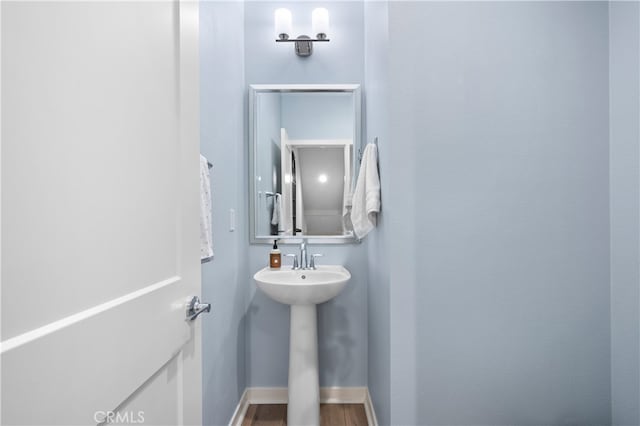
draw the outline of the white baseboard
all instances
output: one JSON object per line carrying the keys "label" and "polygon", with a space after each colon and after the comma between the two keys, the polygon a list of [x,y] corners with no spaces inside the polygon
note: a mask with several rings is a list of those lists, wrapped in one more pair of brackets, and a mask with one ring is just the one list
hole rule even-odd
{"label": "white baseboard", "polygon": [[366,388],[366,398],[364,404],[365,411],[367,418],[367,419],[369,426],[378,426],[378,422],[377,419],[370,394],[368,390],[368,388]]}
{"label": "white baseboard", "polygon": [[[364,404],[365,411],[369,426],[378,426],[377,420],[371,399],[367,387],[324,387],[320,389],[320,403]],[[229,424],[231,426],[241,426],[241,425],[250,404],[286,404],[288,401],[288,393],[287,388],[277,388],[255,387],[245,389]]]}
{"label": "white baseboard", "polygon": [[244,390],[244,391],[229,423],[229,426],[241,426],[249,406],[250,405],[248,397],[248,388]]}
{"label": "white baseboard", "polygon": [[287,388],[278,388],[256,387],[251,388],[247,388],[247,392],[249,404],[286,404],[288,401],[288,392]]}
{"label": "white baseboard", "polygon": [[327,387],[320,389],[320,399],[321,403],[326,403],[347,404],[351,403],[355,404],[364,403],[366,399],[367,391],[367,387]]}

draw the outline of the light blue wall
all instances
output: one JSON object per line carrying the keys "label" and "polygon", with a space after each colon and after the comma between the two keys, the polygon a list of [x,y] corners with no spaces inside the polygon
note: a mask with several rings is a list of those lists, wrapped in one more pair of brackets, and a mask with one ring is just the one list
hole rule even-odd
{"label": "light blue wall", "polygon": [[639,169],[640,153],[640,4],[636,2],[616,2],[610,3],[610,145],[611,239],[611,279],[612,421],[613,425],[636,425],[640,424],[640,271],[640,245],[639,210],[640,174]]}
{"label": "light blue wall", "polygon": [[390,424],[390,352],[391,348],[390,333],[390,261],[390,239],[387,222],[389,213],[393,213],[392,205],[387,203],[391,191],[389,175],[390,158],[389,154],[395,142],[389,137],[388,126],[388,5],[386,1],[366,2],[364,6],[365,22],[365,105],[366,137],[369,142],[378,136],[379,170],[381,178],[382,209],[378,219],[377,229],[366,237],[368,266],[368,363],[367,382],[379,424],[384,425]]}
{"label": "light blue wall", "polygon": [[[295,36],[302,29],[311,30],[311,11],[316,7],[327,6],[324,2],[261,2],[245,2],[245,84],[290,83],[360,83],[364,82],[363,25],[363,4],[359,2],[333,2],[329,5],[332,31],[330,43],[314,46],[313,56],[299,59],[294,53],[292,44],[274,43],[273,24],[273,11],[280,6],[292,10]],[[318,308],[320,381],[321,386],[365,386],[367,381],[367,270],[366,247],[361,244],[344,246],[314,246],[310,251],[324,253],[323,263],[343,264],[352,272],[352,279],[340,296]],[[247,324],[246,362],[248,386],[287,386],[289,322],[289,307],[273,301],[257,290],[251,276],[253,272],[267,265],[269,248],[265,245],[247,246],[248,254],[246,260],[251,274],[246,275],[245,284],[250,290]],[[282,252],[295,252],[294,247],[282,246]]]}
{"label": "light blue wall", "polygon": [[[241,28],[243,23],[243,6],[241,2],[200,2],[201,152],[213,163],[212,178],[214,260],[202,266],[202,299],[212,303],[212,314],[200,316],[203,322],[203,419],[205,425],[224,425],[228,423],[246,385],[244,360],[245,346],[245,333],[244,316],[248,291],[246,261],[246,242],[248,238],[245,221],[246,211],[245,207],[246,179],[245,131],[246,123],[243,95],[245,88],[243,73],[243,40]],[[236,232],[229,232],[229,209],[235,209],[239,221]]]}
{"label": "light blue wall", "polygon": [[[637,3],[569,2],[331,2],[332,43],[317,46],[312,58],[296,58],[291,45],[274,43],[272,16],[276,7],[290,7],[297,28],[309,28],[312,8],[327,5],[319,2],[233,2],[201,2],[202,151],[213,163],[215,261],[203,266],[203,299],[214,302],[214,314],[204,318],[204,423],[226,425],[245,386],[287,386],[289,308],[271,301],[256,289],[250,275],[268,262],[268,246],[248,245],[247,204],[246,88],[249,83],[365,83],[366,140],[379,136],[383,207],[378,229],[361,245],[315,247],[326,263],[343,263],[354,273],[344,294],[319,309],[321,380],[322,386],[369,386],[380,424],[610,424],[639,424],[640,364],[639,224],[639,45],[640,10]],[[236,209],[237,232],[228,232],[228,210]]]}
{"label": "light blue wall", "polygon": [[[248,84],[259,84],[280,83],[284,84],[307,83],[362,83],[364,74],[363,63],[364,58],[362,37],[363,25],[362,2],[353,1],[331,1],[330,3],[318,1],[291,1],[287,2],[269,1],[246,1],[245,6],[245,77]],[[327,7],[330,12],[331,31],[329,43],[315,43],[313,56],[305,58],[296,57],[292,43],[275,43],[274,24],[273,19],[275,8],[286,7],[292,12],[294,36],[311,31],[311,13],[315,7]]]}
{"label": "light blue wall", "polygon": [[331,93],[322,95],[296,94],[283,94],[282,99],[282,126],[286,128],[290,139],[354,139],[354,116],[352,95],[343,93],[335,94]]}
{"label": "light blue wall", "polygon": [[390,132],[393,144],[388,175],[391,181],[389,232],[403,242],[389,244],[391,264],[391,424],[524,425],[554,424],[601,425],[610,423],[610,360],[608,104],[608,5],[604,2],[391,2],[389,6],[390,62]]}

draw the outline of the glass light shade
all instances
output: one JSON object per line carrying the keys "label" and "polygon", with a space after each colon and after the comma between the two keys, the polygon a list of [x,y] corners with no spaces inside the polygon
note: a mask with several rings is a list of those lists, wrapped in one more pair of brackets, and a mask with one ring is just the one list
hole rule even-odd
{"label": "glass light shade", "polygon": [[312,22],[313,32],[318,38],[322,38],[328,34],[329,30],[329,13],[327,9],[323,8],[315,8],[312,13]]}
{"label": "glass light shade", "polygon": [[281,35],[286,33],[287,37],[292,33],[292,17],[291,13],[288,9],[284,8],[280,8],[275,11],[275,30],[277,38],[282,38]]}

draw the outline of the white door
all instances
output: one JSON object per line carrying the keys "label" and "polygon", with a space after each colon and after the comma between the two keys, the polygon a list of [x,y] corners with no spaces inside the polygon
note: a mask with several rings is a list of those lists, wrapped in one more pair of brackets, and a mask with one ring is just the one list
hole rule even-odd
{"label": "white door", "polygon": [[97,423],[167,425],[201,424],[201,357],[199,320],[185,321],[185,301],[200,292],[198,205],[198,2],[1,2],[2,105],[1,120],[2,259],[1,341],[1,414],[2,424],[85,425]]}
{"label": "white door", "polygon": [[283,235],[294,235],[293,224],[293,190],[292,153],[291,147],[289,144],[288,134],[285,128],[281,128],[281,137],[280,141],[281,153],[281,161],[282,203],[282,213],[281,215],[282,227],[284,231]]}

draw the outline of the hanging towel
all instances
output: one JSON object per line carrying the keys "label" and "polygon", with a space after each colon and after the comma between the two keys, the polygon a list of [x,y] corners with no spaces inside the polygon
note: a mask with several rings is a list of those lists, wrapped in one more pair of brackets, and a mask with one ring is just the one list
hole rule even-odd
{"label": "hanging towel", "polygon": [[351,212],[351,220],[355,234],[360,239],[367,235],[376,225],[377,215],[380,210],[380,184],[377,166],[377,147],[373,144],[367,144],[363,154],[359,173],[355,189],[353,194]]}
{"label": "hanging towel", "polygon": [[[344,193],[342,216],[343,233],[346,235],[353,230],[353,226],[351,218],[352,207],[353,195],[347,188]],[[346,188],[349,185],[345,185]]]}
{"label": "hanging towel", "polygon": [[273,211],[271,223],[273,225],[277,225],[279,233],[284,230],[283,225],[283,220],[281,220],[282,216],[282,199],[281,194],[275,193],[273,197]]}
{"label": "hanging towel", "polygon": [[353,230],[353,226],[351,222],[351,213],[353,196],[351,191],[351,187],[352,177],[351,179],[352,149],[353,145],[349,144],[344,146],[344,158],[345,180],[343,191],[343,203],[342,216],[343,234],[348,235]]}
{"label": "hanging towel", "polygon": [[214,256],[212,245],[212,221],[211,198],[209,163],[205,157],[200,154],[200,247],[201,263],[211,260]]}

